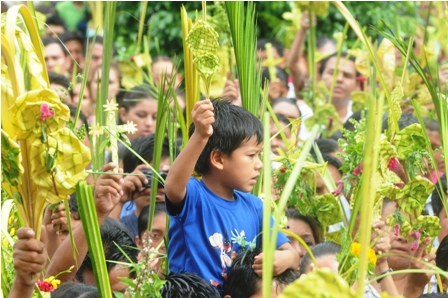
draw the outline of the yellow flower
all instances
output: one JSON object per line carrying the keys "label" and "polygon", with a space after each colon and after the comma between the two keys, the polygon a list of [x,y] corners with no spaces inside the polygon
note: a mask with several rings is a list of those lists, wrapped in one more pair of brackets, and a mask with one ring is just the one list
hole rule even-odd
{"label": "yellow flower", "polygon": [[13,216],[15,215],[11,215],[8,220],[8,225],[11,225],[12,224],[15,217]]}
{"label": "yellow flower", "polygon": [[11,227],[10,233],[9,231],[10,236],[14,236],[16,231],[15,230],[14,226],[12,229]]}
{"label": "yellow flower", "polygon": [[[351,253],[357,257],[359,257],[359,256],[361,249],[361,244],[357,242],[353,242],[351,245]],[[374,250],[370,248],[368,252],[368,258],[370,262],[374,265],[376,265],[377,257],[376,259],[376,254]]]}
{"label": "yellow flower", "polygon": [[54,289],[57,289],[58,285],[62,282],[61,281],[57,279],[53,276],[49,276],[51,277],[45,279],[44,281],[47,282],[51,283]]}

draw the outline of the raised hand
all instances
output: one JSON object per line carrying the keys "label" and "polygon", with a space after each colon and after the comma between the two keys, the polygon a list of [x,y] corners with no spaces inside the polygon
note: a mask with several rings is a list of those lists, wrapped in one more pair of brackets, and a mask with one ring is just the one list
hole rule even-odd
{"label": "raised hand", "polygon": [[209,138],[213,133],[213,129],[212,125],[215,121],[214,114],[213,112],[214,108],[210,100],[208,99],[201,101],[197,102],[194,107],[192,113],[193,119],[195,126],[195,134],[197,134],[203,138]]}

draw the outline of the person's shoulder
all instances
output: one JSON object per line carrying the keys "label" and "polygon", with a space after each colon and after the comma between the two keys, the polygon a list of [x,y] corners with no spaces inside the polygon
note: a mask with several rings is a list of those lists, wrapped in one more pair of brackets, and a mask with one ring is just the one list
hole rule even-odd
{"label": "person's shoulder", "polygon": [[256,207],[263,207],[263,201],[258,197],[250,193],[243,192],[236,190],[235,191],[235,192],[237,195],[239,197],[245,202]]}

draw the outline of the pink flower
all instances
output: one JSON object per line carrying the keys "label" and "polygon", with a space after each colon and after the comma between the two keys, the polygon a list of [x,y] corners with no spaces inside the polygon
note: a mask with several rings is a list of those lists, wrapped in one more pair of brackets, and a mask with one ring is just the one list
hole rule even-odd
{"label": "pink flower", "polygon": [[414,240],[412,242],[411,251],[414,251],[418,249],[419,245],[420,235],[421,237],[420,232],[416,231],[412,231],[409,236],[412,237],[414,237]]}
{"label": "pink flower", "polygon": [[363,162],[361,162],[354,170],[352,173],[353,175],[357,176],[363,172]]}
{"label": "pink flower", "polygon": [[40,291],[49,292],[53,292],[54,290],[54,289],[53,285],[49,282],[44,281],[42,282],[38,281],[37,284],[39,288]]}
{"label": "pink flower", "polygon": [[50,117],[54,115],[54,111],[50,109],[48,104],[47,103],[43,103],[40,108],[41,116],[41,121],[45,121],[48,117]]}
{"label": "pink flower", "polygon": [[395,173],[404,183],[407,183],[408,180],[401,165],[399,161],[396,157],[393,157],[389,160],[388,165],[388,169]]}
{"label": "pink flower", "polygon": [[394,227],[394,234],[395,236],[399,236],[400,230],[401,228],[399,224],[395,224]]}
{"label": "pink flower", "polygon": [[340,196],[342,194],[343,190],[343,181],[341,180],[340,179],[337,183],[338,186],[337,187],[332,193],[334,196]]}

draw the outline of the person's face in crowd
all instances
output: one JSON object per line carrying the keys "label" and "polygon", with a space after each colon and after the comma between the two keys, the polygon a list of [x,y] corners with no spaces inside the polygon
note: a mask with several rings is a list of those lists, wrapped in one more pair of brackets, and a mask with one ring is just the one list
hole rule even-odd
{"label": "person's face in crowd", "polygon": [[[279,155],[278,148],[282,148],[285,153],[286,151],[286,144],[284,143],[280,134],[279,133],[276,137],[271,140],[271,150],[274,154]],[[279,131],[277,127],[273,121],[271,121],[271,126],[270,130],[271,136],[274,136]],[[291,135],[291,131],[290,127],[283,129],[283,131],[287,140],[290,140]],[[288,124],[283,122],[279,122],[282,128],[288,125]]]}
{"label": "person's face in crowd", "polygon": [[[393,270],[397,270],[406,269],[409,267],[411,259],[407,256],[411,255],[411,247],[412,243],[407,241],[404,237],[400,236],[396,236],[392,228],[389,233],[391,244],[391,249],[388,253],[392,254],[388,256],[388,261],[389,265]],[[393,214],[395,210],[395,202],[391,202],[386,204],[383,208],[382,220],[386,222],[388,216]],[[405,256],[399,256],[404,254]]]}
{"label": "person's face in crowd", "polygon": [[45,30],[45,37],[52,37],[57,38],[59,34],[60,35],[66,32],[63,26],[55,25],[48,25],[48,28],[46,25]]}
{"label": "person's face in crowd", "polygon": [[[329,255],[325,255],[317,258],[316,259],[317,268],[321,269],[323,268],[327,268],[331,269],[334,273],[338,273],[338,266],[339,264],[336,258],[336,255],[330,254]],[[312,261],[306,269],[305,268],[305,273],[309,273],[311,271],[315,270],[316,268],[313,262]]]}
{"label": "person's face in crowd", "polygon": [[438,149],[438,151],[434,152],[434,156],[436,164],[438,171],[444,173],[445,171],[445,166],[444,161],[442,157],[442,147],[441,140],[439,132],[435,131],[431,131],[427,130],[427,133],[431,144],[432,150],[434,150]]}
{"label": "person's face in crowd", "polygon": [[45,61],[47,69],[48,72],[52,72],[57,73],[63,75],[67,72],[68,66],[67,59],[62,48],[59,44],[55,43],[51,43],[45,47]]}
{"label": "person's face in crowd", "polygon": [[[316,192],[318,195],[322,195],[327,193],[329,192],[320,174],[316,172]],[[327,169],[330,173],[335,183],[337,183],[340,179],[341,181],[342,176],[336,167],[330,164],[327,164]]]}
{"label": "person's face in crowd", "polygon": [[[263,60],[262,61],[263,64],[268,58],[267,52],[265,49],[263,50],[257,50],[257,60],[259,59]],[[282,58],[275,47],[272,47],[272,55],[275,60]],[[284,58],[282,61],[276,64],[278,66],[282,68],[286,67],[285,66]],[[265,68],[264,66],[263,69]]]}
{"label": "person's face in crowd", "polygon": [[66,103],[73,104],[73,100],[71,97],[67,88],[61,85],[55,83],[51,83],[50,85],[50,89],[54,90],[62,101]]}
{"label": "person's face in crowd", "polygon": [[103,46],[103,45],[98,43],[94,43],[93,48],[92,55],[90,63],[90,69],[96,69],[97,66],[102,64]]}
{"label": "person's face in crowd", "polygon": [[[161,75],[165,74],[167,78],[171,78],[173,74],[173,63],[170,61],[160,61],[152,63],[151,68],[152,66],[152,74],[156,85],[157,87],[162,80],[163,80],[163,76]],[[176,75],[174,87],[175,88],[179,86],[181,82],[182,78],[181,74],[176,74]]]}
{"label": "person's face in crowd", "polygon": [[[112,291],[124,293],[126,291],[127,287],[120,278],[129,278],[130,276],[129,268],[125,265],[118,264],[113,267],[109,273],[109,278],[110,284]],[[89,285],[96,286],[96,282],[95,277],[93,271],[87,271],[83,273],[83,277],[84,283]]]}
{"label": "person's face in crowd", "polygon": [[[304,222],[305,221],[289,218],[288,219],[288,230],[292,232],[301,238],[310,248],[316,245],[316,241],[314,238],[312,230],[308,223]],[[302,257],[306,254],[306,250],[299,241],[290,235],[286,235],[291,244],[292,247],[296,250],[302,260]]]}
{"label": "person's face in crowd", "polygon": [[[137,235],[136,238],[136,243],[138,248],[143,248],[143,239],[147,239],[148,233],[151,240],[150,248],[156,248],[159,244],[163,242],[165,234],[166,234],[166,213],[158,213],[154,218],[151,231],[145,231],[142,236],[141,240]],[[159,250],[159,252],[164,253],[166,250],[164,244],[162,244]]]}
{"label": "person's face in crowd", "polygon": [[269,92],[268,96],[271,101],[276,99],[279,98],[284,98],[287,96],[288,92],[288,88],[283,82],[278,79],[275,81],[269,82]]}
{"label": "person's face in crowd", "polygon": [[[92,107],[92,100],[90,96],[90,91],[87,85],[84,89],[83,98],[81,106],[81,111],[87,116],[85,117],[89,117],[93,114]],[[77,106],[78,105],[81,88],[81,82],[76,82],[75,86],[73,89],[73,105]]]}
{"label": "person's face in crowd", "polygon": [[156,125],[158,104],[155,99],[143,99],[134,106],[130,107],[127,111],[124,107],[120,108],[120,117],[123,122],[132,121],[137,127],[138,131],[134,134],[128,134],[128,139],[134,139],[142,137],[150,134],[155,133]]}
{"label": "person's face in crowd", "polygon": [[298,108],[295,104],[286,102],[280,102],[273,107],[273,110],[275,114],[279,114],[283,115],[287,118],[289,118],[296,119],[300,117],[300,114]]}
{"label": "person's face in crowd", "polygon": [[[78,71],[82,69],[84,61],[83,51],[83,47],[82,43],[78,40],[70,40],[65,42],[65,45],[67,48],[72,57],[70,57],[71,62],[71,66],[70,69],[72,70],[74,66],[75,63],[78,63],[77,69]],[[75,61],[72,60],[74,59]]]}
{"label": "person's face in crowd", "polygon": [[355,64],[353,61],[341,58],[339,62],[339,66],[336,65],[337,57],[333,57],[328,60],[325,68],[322,74],[321,79],[325,84],[327,89],[330,90],[332,84],[333,76],[334,71],[338,71],[336,79],[332,97],[333,101],[343,100],[346,99],[350,99],[352,92],[356,90],[357,83],[356,78],[356,71]]}
{"label": "person's face in crowd", "polygon": [[[114,69],[110,69],[109,75],[108,98],[109,99],[111,99],[118,95],[120,87],[120,82],[119,73]],[[102,76],[102,72],[101,68],[98,68],[96,72],[93,75],[92,80],[90,84],[90,95],[92,99],[92,101],[96,103],[97,95],[98,90],[101,83]]]}

